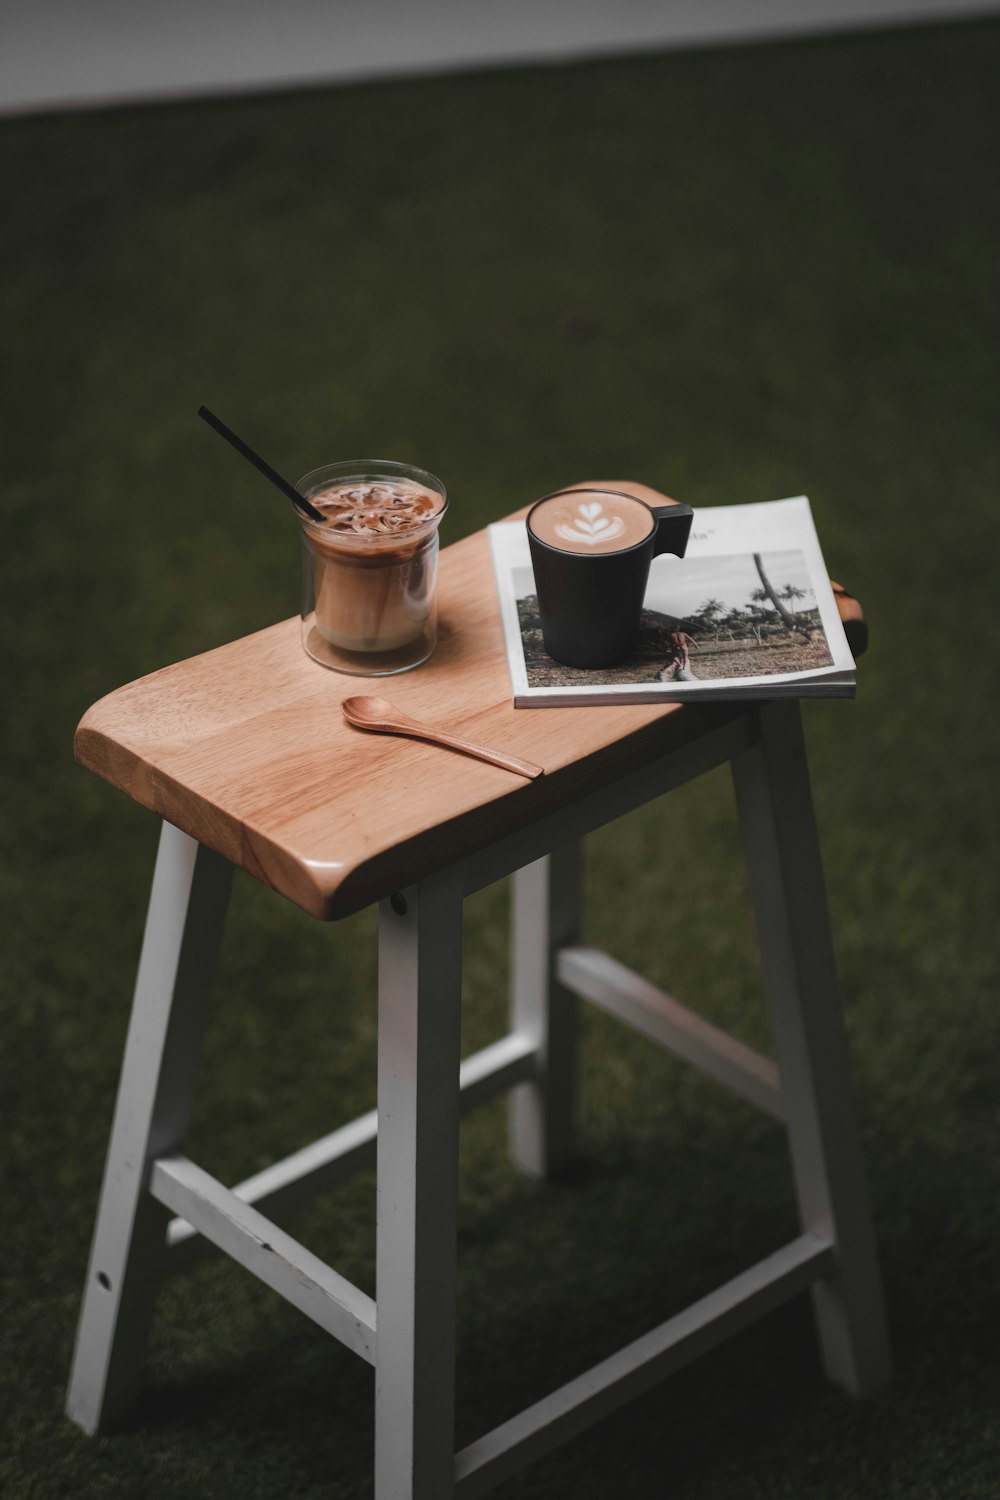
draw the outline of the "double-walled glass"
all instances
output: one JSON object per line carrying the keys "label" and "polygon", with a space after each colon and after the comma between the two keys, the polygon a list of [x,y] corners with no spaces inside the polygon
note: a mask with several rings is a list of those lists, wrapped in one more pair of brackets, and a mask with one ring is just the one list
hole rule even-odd
{"label": "double-walled glass", "polygon": [[301,527],[303,550],[302,641],[308,655],[323,666],[352,675],[377,676],[402,672],[422,664],[433,652],[437,639],[436,581],[440,523],[448,503],[444,486],[435,476],[419,468],[382,460],[358,460],[318,467],[299,481],[298,490],[322,509],[324,491],[381,484],[405,495],[415,488],[435,501],[435,509],[391,530],[338,530],[296,512]]}

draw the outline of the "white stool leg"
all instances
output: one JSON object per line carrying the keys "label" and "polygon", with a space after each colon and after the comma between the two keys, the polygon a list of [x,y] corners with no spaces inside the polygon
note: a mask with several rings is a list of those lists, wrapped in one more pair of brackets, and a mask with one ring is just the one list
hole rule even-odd
{"label": "white stool leg", "polygon": [[779,1065],[802,1228],[830,1238],[837,1248],[837,1270],[832,1279],[814,1284],[813,1299],[825,1367],[828,1377],[858,1396],[876,1392],[890,1377],[890,1356],[876,1255],[851,1094],[850,1070],[798,702],[776,701],[760,709],[761,742],[732,763],[770,1012]]}
{"label": "white stool leg", "polygon": [[232,866],[167,823],[162,830],[78,1331],[67,1401],[68,1416],[90,1433],[120,1420],[135,1399],[163,1253],[167,1211],[146,1192],[151,1161],[179,1146],[189,1115],[210,978],[219,945],[231,883]]}
{"label": "white stool leg", "polygon": [[416,885],[380,904],[379,951],[376,1327],[376,1500],[442,1500],[453,1493],[455,1297],[462,935],[462,884],[454,869]]}
{"label": "white stool leg", "polygon": [[573,1148],[576,1096],[578,999],[555,979],[557,950],[580,940],[581,852],[579,841],[572,841],[514,873],[512,903],[511,1030],[529,1036],[538,1046],[538,1078],[513,1090],[510,1103],[511,1155],[520,1168],[533,1176],[550,1177],[564,1165]]}

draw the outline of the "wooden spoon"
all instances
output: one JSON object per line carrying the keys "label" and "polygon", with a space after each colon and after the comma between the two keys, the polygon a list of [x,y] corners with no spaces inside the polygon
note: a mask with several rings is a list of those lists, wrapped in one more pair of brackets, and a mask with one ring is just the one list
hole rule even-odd
{"label": "wooden spoon", "polygon": [[429,741],[461,752],[488,762],[530,779],[544,774],[544,768],[538,765],[450,734],[406,715],[388,701],[380,697],[354,696],[342,701],[341,708],[346,720],[357,728],[383,733],[397,734]]}

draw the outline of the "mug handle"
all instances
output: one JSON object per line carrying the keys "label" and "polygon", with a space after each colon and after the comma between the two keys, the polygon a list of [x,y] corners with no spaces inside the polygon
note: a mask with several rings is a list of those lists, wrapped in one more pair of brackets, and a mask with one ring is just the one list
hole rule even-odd
{"label": "mug handle", "polygon": [[690,506],[680,503],[664,506],[652,507],[652,514],[656,523],[653,552],[654,557],[664,553],[670,553],[682,558],[685,554],[693,520],[694,512]]}

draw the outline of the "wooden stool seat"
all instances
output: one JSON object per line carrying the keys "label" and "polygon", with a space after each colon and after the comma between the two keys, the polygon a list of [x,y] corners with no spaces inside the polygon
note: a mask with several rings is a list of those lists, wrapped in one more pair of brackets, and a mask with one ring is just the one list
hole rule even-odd
{"label": "wooden stool seat", "polygon": [[[513,709],[487,536],[482,532],[443,550],[441,558],[441,637],[436,653],[419,671],[362,684],[360,679],[318,669],[303,651],[295,618],[126,685],[91,707],[78,728],[74,750],[81,764],[319,918],[338,918],[368,905],[392,886],[407,884],[575,799],[583,790],[688,742],[729,715],[718,708],[637,705],[545,711]],[[383,693],[407,713],[543,765],[546,775],[532,782],[457,753],[399,737],[375,736],[350,727],[339,712],[342,699],[363,690]]]}
{"label": "wooden stool seat", "polygon": [[[164,820],[71,1376],[67,1411],[88,1432],[114,1424],[134,1402],[157,1285],[167,1264],[211,1245],[231,1256],[376,1368],[375,1500],[469,1500],[807,1286],[813,1299],[822,1356],[829,1377],[857,1395],[876,1391],[889,1376],[888,1342],[864,1185],[798,703],[634,705],[514,711],[486,534],[447,547],[441,557],[441,639],[434,657],[418,671],[366,684],[412,715],[544,766],[534,781],[443,748],[349,728],[339,709],[361,680],[321,669],[303,653],[297,618],[153,674],[101,699],[81,721],[74,748],[82,763]],[[579,1001],[596,1004],[786,1123],[802,1233],[658,1328],[455,1455],[453,1451],[454,1310],[459,1112],[511,1090],[511,1151],[524,1171],[550,1176],[572,1147]],[[339,918],[379,901],[378,1109],[229,1189],[182,1154],[212,973],[234,868],[240,868],[321,919]],[[581,939],[579,841],[594,828],[723,763],[733,771],[777,1060],[756,1053]],[[460,1049],[462,904],[465,894],[512,875],[511,1031],[465,1060]],[[265,1216],[377,1160],[376,1299],[352,1285]],[[640,485],[628,486],[645,499],[666,499]]]}

